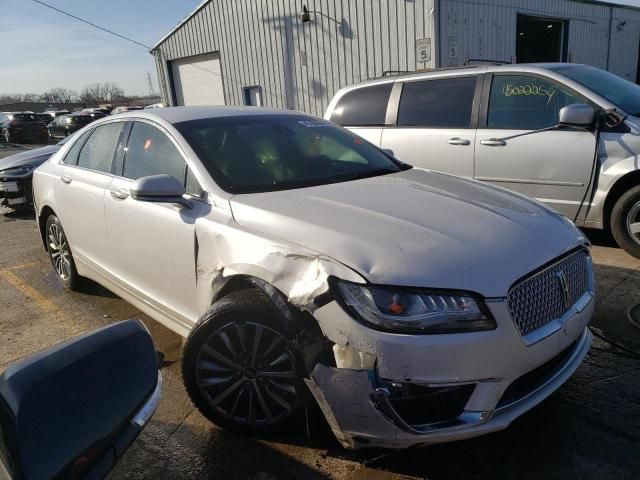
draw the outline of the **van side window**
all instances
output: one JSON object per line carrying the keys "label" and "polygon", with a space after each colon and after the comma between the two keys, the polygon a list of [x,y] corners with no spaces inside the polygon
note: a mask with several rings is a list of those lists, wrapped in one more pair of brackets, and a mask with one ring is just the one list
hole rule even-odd
{"label": "van side window", "polygon": [[431,128],[471,128],[471,116],[477,76],[465,76],[457,78],[448,78],[409,82],[404,83],[398,113],[398,126],[413,126]]}
{"label": "van side window", "polygon": [[494,75],[492,83],[487,116],[487,128],[529,130],[551,127],[558,123],[560,109],[569,104],[585,103],[581,98],[570,93],[556,84],[537,77],[522,75]]}
{"label": "van side window", "polygon": [[331,115],[330,120],[335,123],[345,126],[384,126],[388,100],[394,83],[388,83],[359,88],[348,92],[341,97],[335,107]]}
{"label": "van side window", "polygon": [[82,147],[79,153],[77,166],[101,172],[110,173],[114,154],[124,122],[114,122],[96,127],[90,137]]}
{"label": "van side window", "polygon": [[176,147],[167,135],[156,127],[144,122],[134,122],[132,127],[127,145],[124,161],[123,176],[127,178],[135,180],[142,177],[160,174],[166,174],[172,176],[184,184],[186,163]]}

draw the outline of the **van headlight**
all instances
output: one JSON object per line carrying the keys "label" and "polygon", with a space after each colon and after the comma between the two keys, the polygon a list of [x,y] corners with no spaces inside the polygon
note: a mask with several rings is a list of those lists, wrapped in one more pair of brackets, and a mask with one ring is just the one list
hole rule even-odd
{"label": "van headlight", "polygon": [[422,289],[364,285],[333,279],[332,286],[342,306],[356,319],[375,329],[398,333],[433,334],[458,333],[491,330],[496,328],[495,322],[482,300],[464,292],[444,292]]}

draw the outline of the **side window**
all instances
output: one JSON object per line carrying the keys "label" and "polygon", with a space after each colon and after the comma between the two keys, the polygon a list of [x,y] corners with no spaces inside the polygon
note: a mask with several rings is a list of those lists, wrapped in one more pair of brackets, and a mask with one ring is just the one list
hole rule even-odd
{"label": "side window", "polygon": [[93,132],[93,130],[86,132],[79,138],[74,143],[69,150],[63,159],[63,163],[70,165],[77,165],[79,153],[84,145],[87,139]]}
{"label": "side window", "polygon": [[340,98],[331,115],[330,120],[335,123],[345,126],[383,126],[385,123],[387,105],[393,83],[385,83],[356,89],[348,92]]}
{"label": "side window", "polygon": [[199,183],[193,174],[191,170],[187,167],[185,188],[186,192],[191,195],[198,196],[198,197],[202,195],[203,191]]}
{"label": "side window", "polygon": [[432,128],[471,128],[471,117],[477,76],[464,76],[466,77],[437,79],[404,83],[398,113],[398,126],[414,126]]}
{"label": "side window", "polygon": [[487,128],[531,130],[552,127],[558,123],[560,109],[569,104],[586,103],[579,97],[574,95],[556,84],[537,77],[521,75],[494,75],[492,82],[488,108],[487,123]]}
{"label": "side window", "polygon": [[115,149],[118,143],[120,133],[124,122],[116,122],[96,127],[91,135],[79,152],[77,166],[107,173],[111,172],[111,167]]}
{"label": "side window", "polygon": [[124,162],[123,176],[130,179],[136,179],[146,176],[161,174],[171,175],[182,183],[184,182],[186,164],[179,152],[167,135],[157,128],[144,122],[134,122],[129,137]]}

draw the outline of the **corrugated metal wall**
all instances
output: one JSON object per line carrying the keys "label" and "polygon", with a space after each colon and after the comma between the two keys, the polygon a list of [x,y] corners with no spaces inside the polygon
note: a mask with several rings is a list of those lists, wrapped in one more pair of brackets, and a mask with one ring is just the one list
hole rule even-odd
{"label": "corrugated metal wall", "polygon": [[[158,74],[164,101],[170,103],[168,60],[220,51],[226,104],[243,104],[243,86],[262,85],[266,105],[301,110],[317,115],[322,115],[334,93],[341,87],[372,77],[380,76],[383,71],[435,67],[434,14],[434,0],[251,0],[211,0],[160,45],[155,51]],[[431,38],[431,62],[416,64],[416,39]],[[310,22],[302,24],[299,16],[303,3],[312,11]]]}
{"label": "corrugated metal wall", "polygon": [[517,13],[553,17],[569,21],[568,44],[568,61],[589,64],[608,70],[635,82],[640,36],[640,11],[599,4],[568,0],[440,0],[440,46],[442,65],[455,65],[463,63],[467,58],[478,58],[509,61],[516,55],[516,17]]}

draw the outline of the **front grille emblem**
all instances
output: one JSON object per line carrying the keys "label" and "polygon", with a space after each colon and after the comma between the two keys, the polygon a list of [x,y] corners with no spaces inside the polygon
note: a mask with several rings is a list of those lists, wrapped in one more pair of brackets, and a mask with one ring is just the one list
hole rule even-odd
{"label": "front grille emblem", "polygon": [[569,287],[565,273],[563,270],[558,270],[555,274],[559,282],[561,290],[563,296],[564,306],[567,310],[571,305],[570,291]]}

